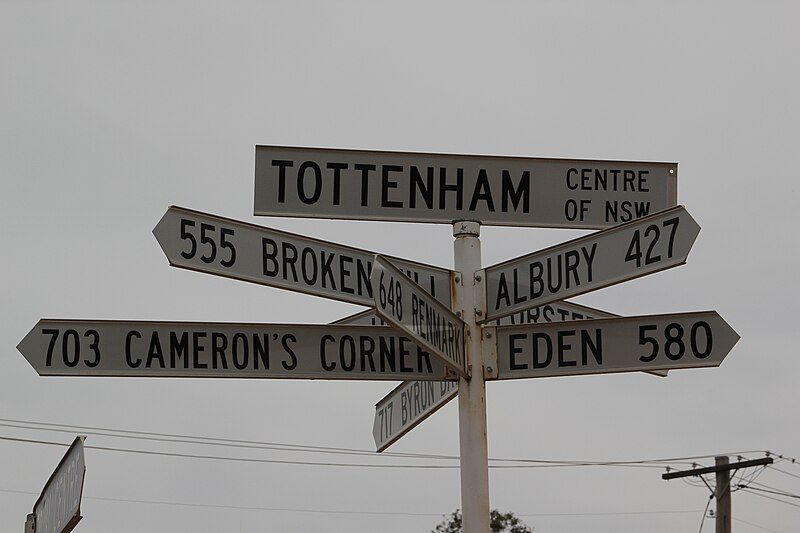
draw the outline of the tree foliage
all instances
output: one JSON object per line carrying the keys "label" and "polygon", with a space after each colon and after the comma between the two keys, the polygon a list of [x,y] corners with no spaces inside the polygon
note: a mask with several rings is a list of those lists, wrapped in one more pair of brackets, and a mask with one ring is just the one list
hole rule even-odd
{"label": "tree foliage", "polygon": [[[533,533],[533,529],[524,523],[511,512],[506,513],[502,513],[497,510],[490,511],[490,529],[492,533]],[[462,512],[458,509],[442,521],[431,533],[462,533]]]}

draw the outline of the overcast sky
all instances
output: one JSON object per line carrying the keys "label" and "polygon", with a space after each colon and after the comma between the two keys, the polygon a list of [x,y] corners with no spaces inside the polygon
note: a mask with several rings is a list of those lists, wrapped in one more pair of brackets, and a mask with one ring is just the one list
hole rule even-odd
{"label": "overcast sky", "polygon": [[[452,229],[447,225],[257,218],[252,216],[254,144],[266,144],[509,155],[679,161],[678,196],[703,229],[685,266],[585,295],[575,301],[623,315],[717,309],[743,338],[720,368],[675,371],[666,379],[640,374],[505,381],[488,385],[489,454],[495,458],[626,460],[762,450],[800,456],[798,241],[797,139],[800,120],[796,2],[315,2],[60,2],[0,1],[0,275],[0,418],[371,450],[373,405],[393,383],[163,379],[39,378],[14,347],[41,317],[324,323],[364,308],[169,267],[151,231],[170,203],[452,268]],[[85,499],[80,533],[160,531],[246,532],[257,531],[426,532],[460,503],[456,469],[379,469],[240,463],[87,450],[85,496],[253,507],[422,513],[418,516],[265,511],[186,507]],[[492,506],[522,514],[570,515],[525,517],[537,532],[696,531],[709,491],[677,481],[662,482],[658,468],[495,469],[490,476]],[[41,488],[65,449],[0,440],[0,520],[3,531],[20,531],[36,497]],[[395,459],[229,449],[89,436],[87,445],[302,461],[398,463]],[[578,231],[484,227],[481,235],[486,266],[582,234]],[[391,451],[458,454],[457,406],[453,402],[397,443]],[[742,491],[733,494],[734,517],[782,533],[798,529],[800,509]],[[0,427],[1,436],[68,442],[75,435]],[[758,481],[799,493],[800,480],[769,470]],[[691,512],[669,514],[580,516],[574,513]],[[763,531],[741,521],[736,531]],[[442,464],[420,458],[403,464]]]}

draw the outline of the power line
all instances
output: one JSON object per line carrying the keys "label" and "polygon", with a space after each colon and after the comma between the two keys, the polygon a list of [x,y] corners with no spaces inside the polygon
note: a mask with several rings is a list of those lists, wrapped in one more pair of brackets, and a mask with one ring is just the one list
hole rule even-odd
{"label": "power line", "polygon": [[[371,450],[262,441],[247,440],[180,434],[117,429],[93,426],[84,426],[25,420],[0,418],[0,426],[14,427],[24,429],[70,433],[76,431],[103,436],[141,440],[223,446],[238,448],[267,449],[278,451],[294,451],[362,455],[376,457],[417,458],[451,460],[457,460],[459,456],[445,455],[383,452],[379,457]],[[715,457],[711,454],[682,457],[625,461],[552,460],[495,458],[490,458],[494,462],[533,463],[537,465],[572,466],[627,466],[644,465],[648,468],[664,468],[652,464],[665,463],[675,464],[696,460]],[[762,450],[730,452],[730,455],[756,453],[770,453]],[[518,468],[522,465],[501,466],[496,464],[493,468]],[[18,424],[25,424],[51,427],[25,427]],[[131,435],[115,435],[107,432],[127,433]],[[52,428],[69,428],[71,431]]]}
{"label": "power line", "polygon": [[[102,501],[106,502],[129,503],[152,505],[216,509],[268,511],[326,514],[355,515],[373,515],[414,516],[435,517],[442,516],[442,513],[419,513],[400,511],[351,511],[301,508],[279,507],[245,506],[182,502],[117,498],[92,496],[83,496],[83,499]],[[39,495],[35,492],[0,488],[0,492],[24,494],[29,495]]]}
{"label": "power line", "polygon": [[[445,516],[445,513],[418,513],[402,511],[357,511],[303,508],[280,507],[246,506],[169,501],[116,498],[109,497],[83,496],[84,499],[111,502],[198,508],[287,512],[326,514],[361,515],[387,515],[433,517]],[[667,514],[675,514],[696,513],[698,510],[666,510],[602,512],[554,513],[514,513],[518,516],[529,517],[556,517],[629,516]],[[30,495],[38,495],[38,492],[9,489],[0,489],[0,492]]]}
{"label": "power line", "polygon": [[701,518],[701,522],[699,528],[699,533],[702,533],[702,531],[707,512],[710,505],[711,501],[714,497],[713,493],[707,500],[707,503],[704,510]]}
{"label": "power line", "polygon": [[755,489],[744,487],[743,490],[749,491],[751,494],[779,502],[786,504],[791,506],[800,508],[800,505],[770,496],[756,492],[751,492]]}
{"label": "power line", "polygon": [[800,475],[797,475],[780,469],[773,466],[769,466],[771,469],[789,476],[794,477],[800,479]]}
{"label": "power line", "polygon": [[[267,459],[191,454],[146,450],[139,450],[90,445],[84,445],[85,449],[147,455],[201,459],[256,463],[314,466],[343,467],[379,468],[406,468],[429,469],[459,469],[458,465],[436,465],[392,464],[346,463],[337,463]],[[68,447],[68,444],[58,442],[0,436],[0,440],[64,447]]]}
{"label": "power line", "polygon": [[730,517],[735,521],[740,522],[762,530],[767,531],[773,533],[779,533],[778,531],[771,529],[765,527],[751,522],[734,517]]}
{"label": "power line", "polygon": [[777,495],[785,497],[795,498],[796,499],[800,499],[800,495],[793,494],[781,491],[778,491],[761,488],[745,486],[746,485],[739,485],[739,488],[754,491],[758,491]]}
{"label": "power line", "polygon": [[[264,449],[278,451],[322,453],[376,457],[380,457],[374,452],[343,448],[339,449],[328,447],[315,447],[301,448],[302,445],[265,443],[257,445],[251,444],[237,444],[229,442],[207,442],[200,440],[192,440],[195,438],[179,439],[170,437],[166,438],[150,436],[116,434],[93,430],[87,431],[82,426],[72,426],[75,430],[92,435],[162,442],[194,444],[251,449]],[[643,464],[650,461],[614,462],[567,461],[553,461],[526,459],[496,459],[492,458],[489,460],[497,462],[535,463],[539,466],[609,466],[655,468],[663,468],[660,466]],[[417,458],[457,460],[459,456],[401,453],[384,453],[383,456],[402,458]],[[27,426],[19,424],[0,423],[1,427],[7,427],[74,434],[73,430],[53,428]],[[522,468],[526,466],[518,465],[501,466],[497,465],[492,468]],[[121,432],[124,430],[103,430]],[[194,437],[204,439],[209,437]]]}
{"label": "power line", "polygon": [[[240,462],[309,466],[344,467],[379,468],[400,469],[404,468],[423,469],[458,469],[459,465],[423,464],[387,464],[365,463],[337,463],[317,461],[305,461],[278,459],[247,458],[224,456],[195,454],[110,447],[111,446],[84,445],[85,449],[146,455]],[[490,469],[506,469],[513,468],[518,469],[562,467],[601,466],[645,468],[664,468],[661,466],[644,464],[644,460],[637,461],[581,462],[574,461],[564,462],[529,460],[519,460],[535,464],[499,465],[489,465]],[[65,447],[69,444],[59,442],[4,436],[0,436],[0,440]]]}

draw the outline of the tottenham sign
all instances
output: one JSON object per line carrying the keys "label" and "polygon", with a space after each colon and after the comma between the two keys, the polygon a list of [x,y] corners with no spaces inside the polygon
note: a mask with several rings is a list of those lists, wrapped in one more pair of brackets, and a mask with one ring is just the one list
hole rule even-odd
{"label": "tottenham sign", "polygon": [[452,223],[459,220],[472,220],[488,225],[582,228],[605,228],[677,205],[677,164],[640,162],[442,154],[264,146],[256,146],[254,214],[266,216],[355,219],[412,222]]}

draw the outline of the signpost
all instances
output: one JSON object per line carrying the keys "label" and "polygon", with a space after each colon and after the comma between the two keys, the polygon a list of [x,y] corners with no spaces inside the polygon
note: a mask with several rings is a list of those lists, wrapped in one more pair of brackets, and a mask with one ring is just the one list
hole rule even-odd
{"label": "signpost", "polygon": [[80,508],[85,472],[84,447],[83,443],[86,437],[79,436],[73,442],[45,485],[41,494],[34,505],[32,514],[28,516],[26,530],[33,526],[32,533],[70,533],[82,518]]}
{"label": "signpost", "polygon": [[448,376],[445,365],[414,344],[412,340],[385,327],[377,326],[253,324],[175,322],[53,320],[42,319],[16,347],[41,376],[54,376],[244,378],[395,380],[446,380]]}
{"label": "signpost", "polygon": [[479,276],[486,279],[487,310],[482,322],[495,319],[558,300],[574,296],[684,264],[700,229],[694,220],[681,205],[646,217],[486,268]]}
{"label": "signpost", "polygon": [[[367,306],[373,306],[369,279],[374,252],[359,249],[203,213],[172,205],[152,231],[172,266],[269,286],[276,287]],[[447,306],[450,302],[450,270],[392,257],[386,257],[394,264]]]}
{"label": "signpost", "polygon": [[[377,452],[382,452],[458,395],[458,383],[453,381],[432,382],[428,381],[405,381],[390,392],[376,404],[373,432]],[[573,321],[615,317],[619,316],[604,311],[566,301],[562,301],[529,310],[497,320],[495,325],[532,324]],[[341,319],[334,324],[366,324],[379,325],[385,323],[371,309]],[[653,370],[647,372],[663,377],[667,375],[667,370]]]}
{"label": "signpost", "polygon": [[449,309],[433,298],[381,255],[375,255],[370,281],[374,289],[373,294],[375,310],[385,321],[408,335],[412,340],[450,366],[460,375],[465,377],[469,375],[465,358],[465,323]]}
{"label": "signpost", "polygon": [[484,329],[484,351],[496,347],[498,366],[498,379],[507,379],[613,373],[649,370],[663,370],[718,366],[739,340],[738,334],[715,312],[685,313],[591,320],[574,323],[555,323],[542,325],[504,326]]}
{"label": "signpost", "polygon": [[[41,320],[19,344],[18,349],[41,376],[85,376],[397,380],[404,381],[377,403],[373,432],[378,452],[385,449],[456,396],[459,400],[460,475],[464,533],[484,533],[489,530],[488,454],[485,382],[493,380],[641,371],[665,376],[670,369],[718,366],[740,338],[715,312],[623,317],[563,300],[568,298],[684,264],[700,229],[684,207],[677,205],[677,163],[534,158],[256,146],[254,214],[263,216],[325,218],[453,224],[454,271],[173,206],[152,230],[172,266],[366,306],[371,308],[328,325],[250,324],[191,322]],[[29,533],[67,533],[78,522],[83,478],[82,438],[77,440],[59,465],[28,518]],[[598,229],[602,231],[483,269],[479,234],[481,225]]]}
{"label": "signpost", "polygon": [[271,216],[446,223],[469,220],[489,225],[599,229],[628,221],[677,205],[677,163],[665,163],[421,153],[268,146],[256,146],[254,215]]}

